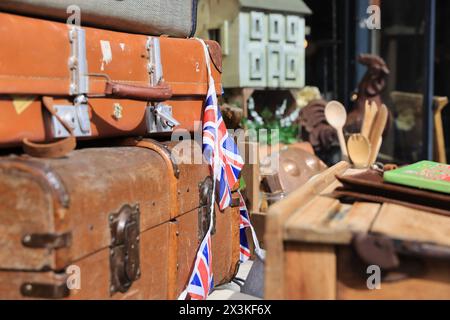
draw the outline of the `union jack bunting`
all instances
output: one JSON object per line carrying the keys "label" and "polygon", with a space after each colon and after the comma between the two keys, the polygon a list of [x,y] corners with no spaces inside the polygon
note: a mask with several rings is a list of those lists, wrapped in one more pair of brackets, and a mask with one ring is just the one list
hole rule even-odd
{"label": "union jack bunting", "polygon": [[256,233],[250,221],[250,219],[245,201],[242,195],[239,192],[240,198],[240,258],[241,264],[249,260],[251,256],[246,231],[247,227],[251,229],[252,235],[256,253],[261,257],[265,256],[260,248],[259,243],[257,238]]}
{"label": "union jack bunting", "polygon": [[[228,133],[224,124],[222,118],[218,104],[214,80],[212,76],[208,50],[205,43],[199,39],[203,47],[208,71],[208,91],[205,106],[203,125],[203,153],[211,168],[213,179],[216,183],[213,184],[213,198],[211,212],[211,219],[209,229],[201,244],[197,254],[193,272],[186,290],[186,294],[193,300],[205,300],[214,286],[212,267],[211,237],[214,215],[216,184],[219,184],[219,191],[221,208],[226,208],[231,201],[231,195],[227,193],[228,174],[224,174],[226,170],[222,156],[227,153],[222,150],[223,146],[228,144]],[[231,181],[234,177],[230,177]]]}
{"label": "union jack bunting", "polygon": [[240,259],[241,263],[245,262],[250,259],[251,255],[249,247],[248,242],[246,231],[247,228],[251,226],[246,205],[244,200],[241,195],[240,200]]}
{"label": "union jack bunting", "polygon": [[[180,297],[180,300],[187,296],[194,300],[205,300],[214,286],[212,268],[211,237],[211,233],[213,226],[215,197],[217,191],[219,208],[223,210],[230,206],[231,202],[231,191],[233,187],[237,182],[244,163],[237,146],[232,137],[230,137],[222,117],[218,103],[214,80],[211,73],[211,67],[209,53],[205,43],[198,39],[202,43],[206,60],[209,81],[203,123],[203,153],[206,160],[210,166],[214,181],[214,186],[212,206],[211,210],[212,214],[209,229],[201,244],[197,254],[193,272],[186,290]],[[251,227],[246,208],[244,202],[245,215],[241,217],[241,230],[245,236],[245,228]],[[245,245],[247,249],[247,256],[249,256],[248,244],[242,242],[244,238],[241,237],[241,246]]]}
{"label": "union jack bunting", "polygon": [[221,112],[218,105],[216,89],[215,88],[214,79],[210,75],[209,87],[204,115],[203,126],[203,152],[206,160],[210,165],[214,175],[214,179],[218,187],[218,201],[220,210],[224,210],[231,205],[231,190],[238,181],[240,173],[243,167],[244,163],[237,146],[233,138],[229,136],[228,131],[223,120]]}
{"label": "union jack bunting", "polygon": [[209,294],[214,285],[212,270],[212,264],[211,241],[211,233],[210,230],[205,237],[202,243],[198,252],[195,264],[194,271],[189,282],[187,293],[190,296],[191,300],[205,300]]}

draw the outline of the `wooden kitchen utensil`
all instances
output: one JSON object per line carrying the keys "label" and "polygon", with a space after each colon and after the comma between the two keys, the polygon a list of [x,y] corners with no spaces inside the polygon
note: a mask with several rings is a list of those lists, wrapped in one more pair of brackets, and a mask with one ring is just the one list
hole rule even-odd
{"label": "wooden kitchen utensil", "polygon": [[327,104],[325,110],[325,114],[327,122],[334,128],[337,130],[341,151],[344,158],[348,160],[348,153],[345,138],[343,132],[343,127],[345,126],[347,118],[347,113],[345,108],[340,102],[336,101],[332,101]]}
{"label": "wooden kitchen utensil", "polygon": [[369,103],[368,99],[367,101],[366,99],[365,110],[365,111],[363,123],[361,131],[361,134],[368,139],[376,116],[378,112],[378,108],[376,102],[373,101]]}
{"label": "wooden kitchen utensil", "polygon": [[435,132],[435,161],[442,163],[447,163],[446,152],[443,124],[442,117],[442,113],[443,109],[447,106],[449,101],[447,97],[437,97],[434,99],[435,111],[434,109]]}
{"label": "wooden kitchen utensil", "polygon": [[356,168],[366,168],[369,164],[369,158],[371,155],[371,146],[369,141],[366,137],[361,134],[355,134],[349,137],[347,146],[348,150],[349,156]]}
{"label": "wooden kitchen utensil", "polygon": [[369,142],[372,147],[371,154],[369,160],[369,164],[373,164],[376,160],[381,147],[382,139],[382,135],[384,131],[387,124],[388,116],[389,112],[385,104],[378,108],[377,116],[376,117],[369,136]]}

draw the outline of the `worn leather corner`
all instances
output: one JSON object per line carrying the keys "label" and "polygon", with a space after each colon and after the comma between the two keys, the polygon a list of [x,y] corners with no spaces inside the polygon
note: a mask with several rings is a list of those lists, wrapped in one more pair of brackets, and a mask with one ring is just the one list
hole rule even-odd
{"label": "worn leather corner", "polygon": [[218,42],[211,40],[204,41],[207,45],[210,56],[213,63],[217,70],[221,73],[223,72],[222,59],[222,50],[220,45]]}

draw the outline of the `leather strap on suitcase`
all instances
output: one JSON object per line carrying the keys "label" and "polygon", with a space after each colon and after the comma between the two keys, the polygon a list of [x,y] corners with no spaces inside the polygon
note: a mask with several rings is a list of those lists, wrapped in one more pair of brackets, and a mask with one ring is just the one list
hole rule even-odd
{"label": "leather strap on suitcase", "polygon": [[56,113],[53,107],[54,101],[52,97],[44,96],[42,99],[42,104],[49,113],[60,121],[60,122],[69,133],[70,131],[70,136],[59,141],[53,143],[41,144],[30,142],[26,137],[23,141],[23,148],[25,153],[33,157],[42,158],[59,158],[63,157],[68,153],[72,151],[76,148],[76,139],[73,133],[73,129]]}

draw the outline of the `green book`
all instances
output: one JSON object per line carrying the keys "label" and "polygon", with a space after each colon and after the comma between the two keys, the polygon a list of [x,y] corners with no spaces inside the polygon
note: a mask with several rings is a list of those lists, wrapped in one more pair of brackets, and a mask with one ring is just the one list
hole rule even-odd
{"label": "green book", "polygon": [[416,188],[440,192],[450,194],[450,165],[427,161],[422,161],[415,164],[403,167],[392,171],[388,171],[384,173],[384,181],[390,183],[402,185]]}

